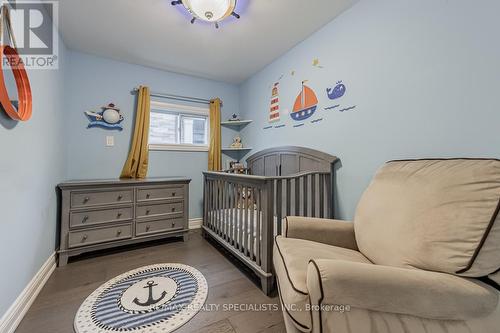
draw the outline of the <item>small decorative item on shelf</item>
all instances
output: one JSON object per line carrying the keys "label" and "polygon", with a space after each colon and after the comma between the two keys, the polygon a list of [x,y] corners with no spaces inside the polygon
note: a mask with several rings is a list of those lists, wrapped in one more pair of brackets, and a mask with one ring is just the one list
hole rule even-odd
{"label": "small decorative item on shelf", "polygon": [[240,120],[237,114],[233,114],[230,119],[227,120],[229,121],[240,121]]}
{"label": "small decorative item on shelf", "polygon": [[243,146],[241,138],[238,136],[237,136],[233,139],[233,143],[230,146],[230,148],[235,148],[239,149],[243,148]]}
{"label": "small decorative item on shelf", "polygon": [[86,128],[96,127],[100,127],[106,129],[116,129],[121,131],[123,128],[121,124],[124,119],[120,113],[120,109],[116,107],[114,103],[110,103],[106,106],[101,107],[102,111],[99,112],[85,111],[86,116],[89,118],[90,122]]}

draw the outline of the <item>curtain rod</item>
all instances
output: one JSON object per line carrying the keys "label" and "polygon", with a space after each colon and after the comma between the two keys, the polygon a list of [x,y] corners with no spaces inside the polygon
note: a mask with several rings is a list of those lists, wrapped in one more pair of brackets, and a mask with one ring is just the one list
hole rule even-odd
{"label": "curtain rod", "polygon": [[[150,96],[159,97],[174,100],[183,101],[202,104],[210,104],[210,100],[200,98],[192,97],[177,95],[169,94],[154,92],[150,91]],[[132,91],[133,95],[134,94],[138,92],[139,88],[135,87]],[[221,101],[221,105],[222,107],[222,103]]]}

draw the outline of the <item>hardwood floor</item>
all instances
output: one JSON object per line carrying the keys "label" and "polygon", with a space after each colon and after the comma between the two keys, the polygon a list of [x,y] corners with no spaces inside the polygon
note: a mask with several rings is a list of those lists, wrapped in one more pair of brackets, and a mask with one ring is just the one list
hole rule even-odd
{"label": "hardwood floor", "polygon": [[[180,333],[196,332],[201,333],[284,333],[285,329],[281,311],[223,311],[224,304],[278,304],[278,299],[265,296],[255,283],[217,248],[202,238],[200,231],[190,232],[188,242],[168,241],[147,246],[129,248],[92,256],[71,263],[64,267],[57,268],[20,324],[15,333],[73,333],[73,322],[76,311],[85,298],[104,282],[124,272],[143,266],[160,263],[181,263],[193,266],[203,273],[209,283],[209,294],[207,300],[207,310],[201,311],[191,320],[175,332]],[[209,307],[215,310],[209,312]]]}

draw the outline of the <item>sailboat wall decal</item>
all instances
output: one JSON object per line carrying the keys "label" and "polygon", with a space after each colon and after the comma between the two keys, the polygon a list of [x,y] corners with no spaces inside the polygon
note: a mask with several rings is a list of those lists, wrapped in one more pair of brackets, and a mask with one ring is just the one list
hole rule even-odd
{"label": "sailboat wall decal", "polygon": [[302,87],[301,91],[297,97],[295,101],[293,109],[290,115],[293,120],[300,121],[304,120],[312,116],[315,112],[317,108],[318,100],[316,95],[312,89],[305,85],[307,81],[302,81]]}

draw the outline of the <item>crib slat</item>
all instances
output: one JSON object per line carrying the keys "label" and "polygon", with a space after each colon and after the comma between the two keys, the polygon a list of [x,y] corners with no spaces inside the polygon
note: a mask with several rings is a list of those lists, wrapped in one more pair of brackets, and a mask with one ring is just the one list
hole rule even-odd
{"label": "crib slat", "polygon": [[217,232],[217,192],[218,194],[217,187],[217,181],[213,181],[212,183],[212,187],[213,193],[212,192],[213,198],[213,228],[214,232]]}
{"label": "crib slat", "polygon": [[231,225],[231,221],[229,218],[229,207],[231,198],[231,194],[230,187],[231,189],[231,185],[228,181],[228,183],[226,183],[226,202],[224,211],[226,216],[226,227],[224,230],[224,234],[226,237],[226,241],[230,242],[231,240],[229,237],[229,226]]}
{"label": "crib slat", "polygon": [[237,197],[237,185],[238,187],[237,183],[233,184],[233,202],[232,215],[233,213],[232,222],[232,232],[233,242],[233,246],[237,246]]}
{"label": "crib slat", "polygon": [[308,211],[308,175],[304,175],[306,176],[303,176],[303,216],[309,216]]}
{"label": "crib slat", "polygon": [[285,196],[286,204],[286,216],[290,216],[291,210],[291,179],[286,179],[286,198]]}
{"label": "crib slat", "polygon": [[214,232],[217,232],[217,191],[217,181],[213,181],[213,226]]}
{"label": "crib slat", "polygon": [[331,178],[329,174],[325,176],[326,196],[327,217],[329,218],[333,218],[332,209],[333,208],[332,197]]}
{"label": "crib slat", "polygon": [[316,188],[316,184],[317,176],[318,175],[315,174],[311,175],[311,216],[313,217],[317,217],[316,208],[316,195],[317,197]]}
{"label": "crib slat", "polygon": [[243,186],[239,186],[238,201],[238,216],[239,214],[238,221],[238,248],[242,253],[243,247],[243,203],[242,192],[244,188]]}
{"label": "crib slat", "polygon": [[217,185],[218,181],[216,179],[214,182],[214,194],[213,192],[214,200],[214,232],[217,233],[217,197],[219,193],[219,191],[217,191]]}
{"label": "crib slat", "polygon": [[248,242],[248,205],[247,207],[248,201],[248,187],[244,187],[243,190],[243,194],[244,196],[242,210],[243,208],[243,254],[245,255],[247,254]]}
{"label": "crib slat", "polygon": [[228,209],[229,223],[228,230],[229,240],[230,244],[233,244],[233,240],[234,240],[232,232],[234,224],[234,212],[233,208],[234,204],[234,183],[229,183],[229,189],[228,187],[229,195]]}
{"label": "crib slat", "polygon": [[219,193],[218,188],[218,181],[214,181],[214,224],[215,232],[218,233],[218,197]]}
{"label": "crib slat", "polygon": [[229,242],[231,241],[230,236],[230,227],[231,223],[230,214],[230,210],[231,190],[231,183],[228,182],[227,185],[227,192],[226,211],[225,209],[226,215],[226,233],[225,231],[227,241]]}
{"label": "crib slat", "polygon": [[228,210],[229,190],[229,184],[228,182],[224,182],[224,228],[223,235],[224,233],[224,238],[227,242],[229,240],[228,237],[228,230],[229,221]]}
{"label": "crib slat", "polygon": [[220,230],[220,235],[223,239],[224,237],[225,220],[224,217],[224,211],[225,191],[225,181],[221,181],[220,186],[221,195],[220,196],[220,215],[221,219]]}
{"label": "crib slat", "polygon": [[220,186],[220,210],[220,231],[219,229],[220,235],[223,239],[224,237],[224,198],[225,194],[224,187],[225,181],[222,181],[221,179]]}
{"label": "crib slat", "polygon": [[238,207],[240,198],[239,197],[240,186],[236,183],[234,186],[234,227],[233,225],[234,231],[234,246],[238,249],[240,245],[239,234],[240,230],[239,223],[240,220],[239,215],[239,211]]}
{"label": "crib slat", "polygon": [[222,234],[222,225],[223,227],[222,218],[222,198],[223,194],[222,185],[222,180],[221,180],[219,181],[218,182],[218,211],[217,209],[218,215],[218,235],[221,236]]}
{"label": "crib slat", "polygon": [[319,216],[320,218],[324,218],[324,177],[321,173],[319,176]]}
{"label": "crib slat", "polygon": [[257,192],[256,203],[256,212],[257,216],[256,221],[256,262],[260,267],[261,261],[261,190],[260,188],[255,192]]}
{"label": "crib slat", "polygon": [[[277,234],[281,236],[282,224],[282,212],[283,208],[282,195],[283,184],[281,179],[279,179],[275,182],[277,183],[276,187],[277,191],[275,198],[276,204],[276,215],[277,221],[276,225],[277,229]],[[273,222],[273,234],[274,232],[274,224]],[[273,221],[274,222],[274,218],[273,216]]]}
{"label": "crib slat", "polygon": [[294,186],[295,194],[294,192],[295,200],[295,214],[296,216],[300,216],[300,178],[295,178],[294,181]]}
{"label": "crib slat", "polygon": [[250,199],[250,241],[249,252],[249,256],[251,260],[255,260],[255,231],[254,233],[255,225],[255,188],[252,187],[250,190],[251,192]]}

